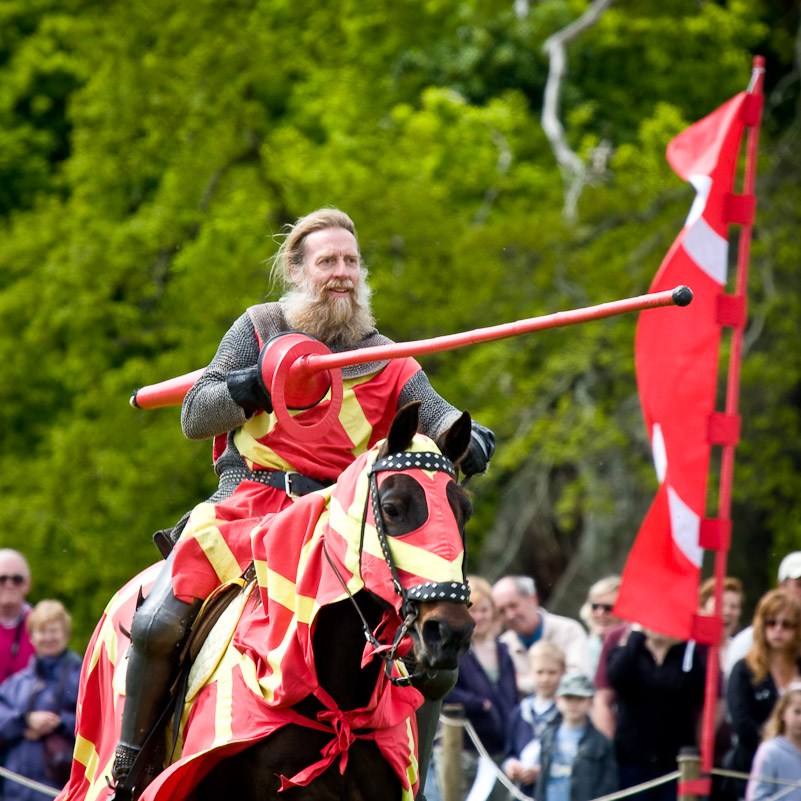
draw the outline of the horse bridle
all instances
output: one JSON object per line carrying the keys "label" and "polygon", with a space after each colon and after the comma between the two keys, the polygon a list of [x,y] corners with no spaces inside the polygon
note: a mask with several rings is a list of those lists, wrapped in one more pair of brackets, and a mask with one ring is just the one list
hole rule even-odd
{"label": "horse bridle", "polygon": [[390,572],[394,589],[401,599],[401,614],[403,621],[394,638],[391,646],[388,650],[377,640],[357,602],[323,544],[324,554],[361,618],[366,639],[376,650],[385,663],[385,672],[390,682],[398,686],[410,686],[413,678],[424,675],[424,671],[412,675],[392,676],[392,665],[397,656],[397,650],[418,616],[418,602],[444,600],[467,603],[471,593],[463,573],[463,582],[424,582],[407,590],[401,584],[397,567],[383,523],[378,490],[377,473],[384,471],[403,472],[414,469],[445,473],[455,480],[456,476],[452,462],[441,454],[430,452],[398,452],[377,460],[368,471],[369,491],[367,495],[362,521],[359,549],[360,570],[367,516],[367,504],[371,502],[376,531],[383,555]]}

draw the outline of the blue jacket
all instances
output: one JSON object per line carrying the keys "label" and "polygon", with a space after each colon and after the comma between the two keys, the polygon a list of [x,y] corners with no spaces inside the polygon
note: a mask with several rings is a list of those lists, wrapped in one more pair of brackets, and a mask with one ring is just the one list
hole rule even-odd
{"label": "blue jacket", "polygon": [[[445,698],[445,703],[461,704],[464,708],[466,718],[470,721],[483,745],[491,755],[503,755],[509,716],[516,702],[517,694],[514,666],[506,646],[502,643],[496,641],[499,667],[499,679],[497,684],[493,683],[476,658],[472,650],[467,652],[460,662],[457,682],[454,688]],[[476,750],[469,738],[465,738],[465,750]],[[487,698],[491,703],[491,708],[485,711],[482,706]]]}
{"label": "blue jacket", "polygon": [[[801,753],[785,736],[776,736],[762,743],[758,748],[750,772],[755,778],[748,781],[746,795],[747,801],[760,801],[767,799],[788,788],[767,780],[776,779],[801,782]],[[801,801],[801,789],[793,789],[781,796],[783,801]]]}
{"label": "blue jacket", "polygon": [[[27,667],[5,680],[0,686],[0,741],[4,766],[9,770],[53,787],[57,785],[47,777],[45,770],[43,740],[28,740],[22,735],[26,725],[25,718],[29,711],[49,710],[58,713],[63,721],[55,732],[68,736],[74,745],[74,734],[76,719],[76,707],[82,659],[72,651],[68,650],[57,657],[33,658]],[[43,797],[41,793],[6,778],[3,782],[2,801],[42,801]]]}
{"label": "blue jacket", "polygon": [[507,726],[507,736],[505,752],[506,756],[518,758],[524,748],[531,740],[540,738],[548,725],[561,721],[561,716],[554,701],[544,713],[538,715],[534,710],[535,693],[523,699],[513,710]]}
{"label": "blue jacket", "polygon": [[[619,783],[618,770],[613,744],[607,737],[595,729],[588,719],[585,732],[580,741],[570,777],[570,801],[588,801],[616,791]],[[541,738],[541,774],[536,784],[535,801],[546,801],[546,788],[557,731],[562,721],[556,721],[544,729]]]}

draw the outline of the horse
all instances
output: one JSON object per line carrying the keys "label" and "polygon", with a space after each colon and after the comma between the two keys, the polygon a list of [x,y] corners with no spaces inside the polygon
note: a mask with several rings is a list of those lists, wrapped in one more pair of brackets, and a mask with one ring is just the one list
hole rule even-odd
{"label": "horse", "polygon": [[[464,528],[472,510],[468,495],[456,482],[453,464],[465,453],[470,439],[470,418],[466,412],[437,443],[417,433],[418,404],[400,409],[385,440],[355,460],[334,487],[303,497],[285,511],[267,517],[251,533],[256,581],[241,580],[238,599],[221,618],[194,661],[180,718],[170,727],[175,750],[170,765],[142,792],[141,801],[208,801],[229,795],[242,799],[313,801],[335,798],[353,801],[412,801],[418,785],[415,713],[425,698],[441,697],[450,687],[449,677],[468,647],[474,623],[467,609],[469,590],[465,582]],[[93,801],[109,797],[102,778],[108,775],[119,722],[119,693],[124,687],[120,645],[116,639],[131,608],[129,590],[123,603],[111,604],[87,652],[82,681],[94,690],[79,701],[78,742],[70,781],[60,797],[61,801]],[[92,701],[109,706],[105,716],[92,707]]]}

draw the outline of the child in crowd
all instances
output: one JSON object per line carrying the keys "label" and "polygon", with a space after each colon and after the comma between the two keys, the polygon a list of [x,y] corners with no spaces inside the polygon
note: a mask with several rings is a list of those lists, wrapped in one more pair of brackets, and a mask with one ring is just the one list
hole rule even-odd
{"label": "child in crowd", "polygon": [[771,797],[781,792],[782,801],[801,801],[801,787],[788,791],[786,786],[769,780],[774,779],[801,782],[801,683],[793,681],[779,698],[765,725],[763,741],[756,751],[746,792],[746,801],[760,801]]}
{"label": "child in crowd", "polygon": [[524,793],[531,795],[537,774],[534,763],[528,758],[533,747],[530,743],[538,741],[547,725],[555,721],[559,715],[555,700],[555,694],[560,680],[565,673],[566,661],[565,654],[559,646],[550,641],[540,640],[530,648],[529,657],[535,692],[522,700],[513,710],[510,718],[506,751],[507,756],[502,765],[504,771],[509,778],[520,785]]}
{"label": "child in crowd", "polygon": [[614,792],[618,789],[618,770],[612,741],[595,729],[589,718],[594,689],[589,677],[578,673],[570,673],[562,677],[556,692],[556,703],[561,717],[547,726],[540,739],[537,750],[539,754],[533,753],[530,757],[538,763],[538,776],[535,795],[536,801],[586,801]]}

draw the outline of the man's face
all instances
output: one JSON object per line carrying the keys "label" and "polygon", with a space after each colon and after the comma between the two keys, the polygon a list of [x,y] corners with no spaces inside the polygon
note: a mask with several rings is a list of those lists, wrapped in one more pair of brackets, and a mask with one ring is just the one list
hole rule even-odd
{"label": "man's face", "polygon": [[538,603],[536,595],[526,596],[520,594],[512,582],[507,582],[502,580],[496,584],[492,591],[493,599],[505,626],[515,632],[524,636],[530,636],[535,630],[539,624]]}
{"label": "man's face", "polygon": [[343,228],[328,228],[308,234],[303,243],[304,263],[302,269],[293,270],[290,277],[294,285],[283,299],[286,319],[295,330],[305,332],[330,345],[349,346],[355,345],[373,328],[375,323],[370,306],[370,291],[362,276],[359,253],[355,237]]}
{"label": "man's face", "polygon": [[330,228],[313,232],[304,239],[305,257],[304,278],[319,291],[324,291],[331,297],[347,298],[351,293],[355,292],[360,280],[360,257],[356,240],[350,232],[342,228]]}
{"label": "man's face", "polygon": [[788,578],[781,582],[781,588],[801,599],[801,577],[797,578]]}
{"label": "man's face", "polygon": [[16,556],[10,554],[9,556],[0,557],[0,608],[8,614],[15,614],[19,611],[30,588],[30,579],[26,563]]}

